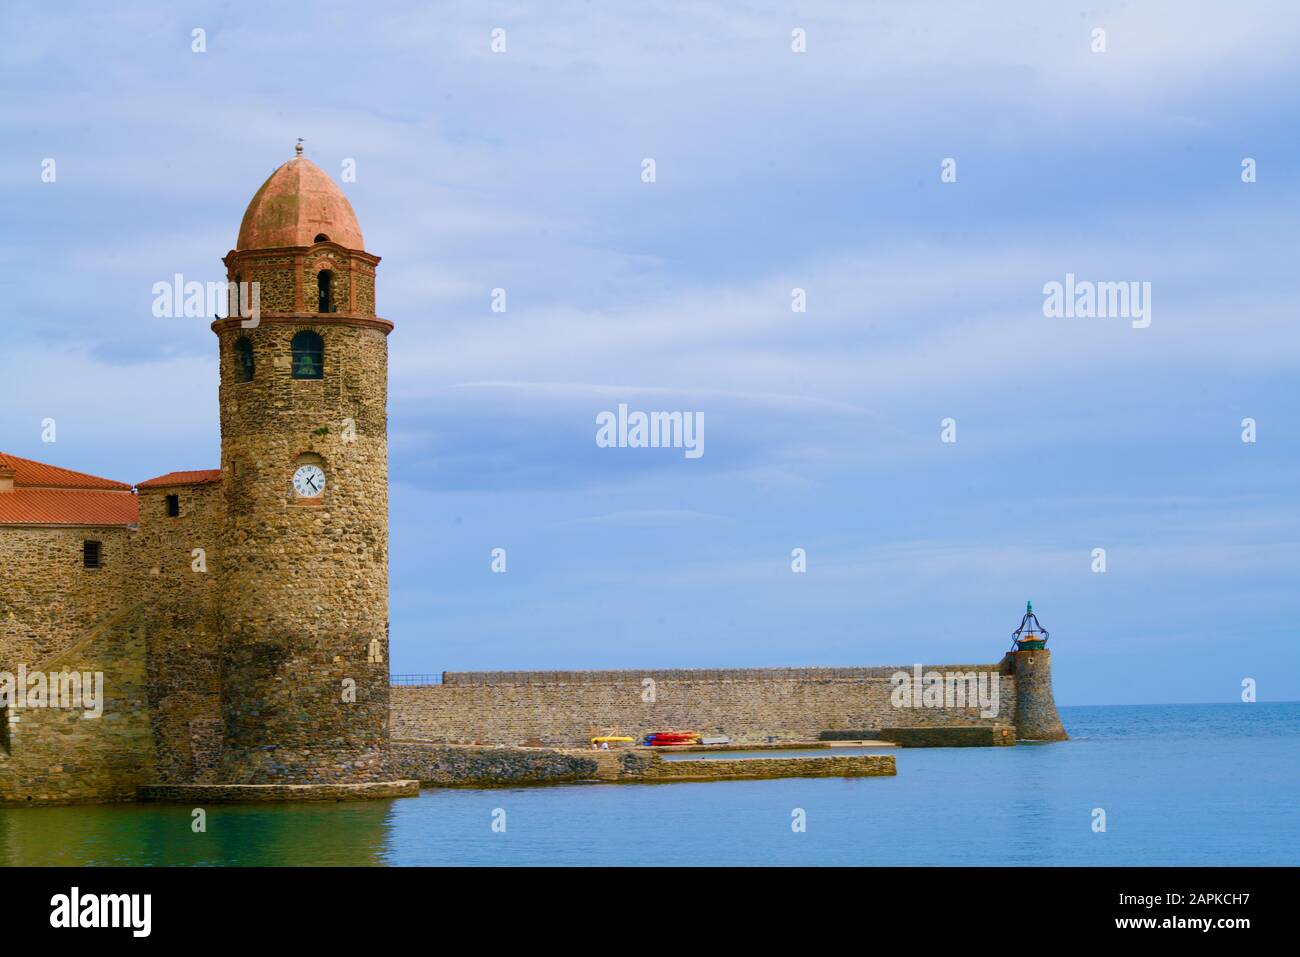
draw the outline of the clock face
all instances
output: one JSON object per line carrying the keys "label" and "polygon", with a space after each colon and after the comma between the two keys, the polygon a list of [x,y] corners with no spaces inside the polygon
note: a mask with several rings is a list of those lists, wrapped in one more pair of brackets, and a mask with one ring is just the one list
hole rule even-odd
{"label": "clock face", "polygon": [[297,496],[301,498],[316,498],[321,496],[325,485],[325,475],[323,471],[318,465],[307,464],[298,467],[293,476],[293,488]]}

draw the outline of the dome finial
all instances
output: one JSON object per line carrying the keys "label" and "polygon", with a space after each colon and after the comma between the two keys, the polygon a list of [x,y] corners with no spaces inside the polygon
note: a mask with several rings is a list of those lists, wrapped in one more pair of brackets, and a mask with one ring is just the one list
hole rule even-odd
{"label": "dome finial", "polygon": [[295,146],[295,150],[296,156],[301,157],[303,154],[303,138],[298,138]]}

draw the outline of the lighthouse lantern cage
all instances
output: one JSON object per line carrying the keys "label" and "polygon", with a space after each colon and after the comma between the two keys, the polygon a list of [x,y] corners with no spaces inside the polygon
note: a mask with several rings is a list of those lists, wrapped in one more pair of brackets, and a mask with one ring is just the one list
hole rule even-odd
{"label": "lighthouse lantern cage", "polygon": [[1032,601],[1028,601],[1026,611],[1018,628],[1012,633],[1013,651],[1028,650],[1035,650],[1044,648],[1049,636],[1049,631],[1040,624],[1033,610]]}

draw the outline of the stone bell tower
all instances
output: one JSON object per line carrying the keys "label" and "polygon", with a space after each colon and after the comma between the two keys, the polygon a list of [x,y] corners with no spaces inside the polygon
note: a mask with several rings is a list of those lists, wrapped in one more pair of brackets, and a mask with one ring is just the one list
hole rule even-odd
{"label": "stone bell tower", "polygon": [[367,782],[381,780],[388,729],[388,501],[386,424],[387,338],[393,325],[375,315],[375,275],[379,257],[366,251],[357,219],[347,199],[326,173],[303,156],[300,144],[295,157],[277,168],[255,193],[243,217],[235,248],[223,258],[232,290],[230,316],[212,323],[220,348],[221,461],[226,515],[219,608],[223,734],[220,781],[246,784]]}

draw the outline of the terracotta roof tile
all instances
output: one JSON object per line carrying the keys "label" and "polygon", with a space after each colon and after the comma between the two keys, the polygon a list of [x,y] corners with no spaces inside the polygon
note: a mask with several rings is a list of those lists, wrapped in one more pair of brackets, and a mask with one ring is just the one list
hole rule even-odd
{"label": "terracotta roof tile", "polygon": [[222,473],[220,469],[175,471],[138,483],[136,487],[140,489],[145,489],[213,483],[222,481]]}
{"label": "terracotta roof tile", "polygon": [[130,491],[131,485],[38,462],[0,452],[0,469],[11,469],[14,473],[14,485],[20,487],[113,490]]}
{"label": "terracotta roof tile", "polygon": [[0,492],[0,525],[124,526],[138,522],[138,497],[128,491],[37,488],[16,488],[10,492]]}

